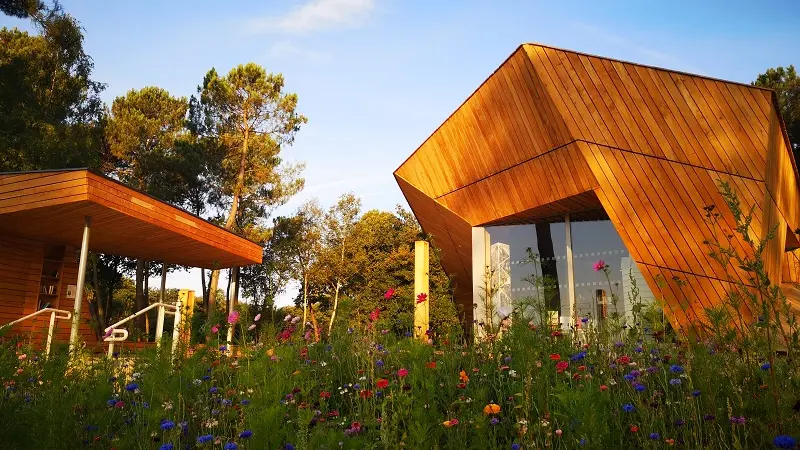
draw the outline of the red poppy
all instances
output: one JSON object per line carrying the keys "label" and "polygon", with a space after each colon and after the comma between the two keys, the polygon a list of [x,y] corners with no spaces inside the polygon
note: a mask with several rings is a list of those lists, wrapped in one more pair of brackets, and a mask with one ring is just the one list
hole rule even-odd
{"label": "red poppy", "polygon": [[626,364],[630,363],[630,359],[627,355],[623,355],[618,358],[617,361],[620,364]]}
{"label": "red poppy", "polygon": [[323,391],[321,392],[320,393],[320,398],[328,399],[331,397],[331,393],[327,391]]}
{"label": "red poppy", "polygon": [[333,410],[328,413],[329,418],[330,417],[338,417],[339,415],[339,414],[338,410]]}
{"label": "red poppy", "polygon": [[376,386],[380,389],[384,389],[389,386],[389,381],[386,379],[380,379],[376,382]]}
{"label": "red poppy", "polygon": [[436,361],[431,361],[426,363],[426,367],[432,369],[434,369],[438,366],[437,365]]}
{"label": "red poppy", "polygon": [[402,368],[397,371],[397,375],[402,378],[408,375],[408,370],[404,368]]}
{"label": "red poppy", "polygon": [[561,361],[556,364],[557,373],[561,373],[565,371],[568,368],[569,364],[567,361]]}
{"label": "red poppy", "polygon": [[362,390],[359,392],[359,396],[362,398],[367,399],[372,397],[373,396],[373,392],[369,390]]}
{"label": "red poppy", "polygon": [[639,431],[639,430],[638,426],[634,425],[633,424],[630,428],[630,431],[633,433],[635,433]]}
{"label": "red poppy", "polygon": [[606,391],[608,390],[608,386],[604,385],[601,385],[600,388],[601,391]]}
{"label": "red poppy", "polygon": [[381,309],[377,308],[369,314],[369,319],[374,322],[374,321],[378,320],[380,314],[380,310]]}
{"label": "red poppy", "polygon": [[467,385],[465,385],[467,384],[462,382],[457,384],[457,387],[461,389],[465,389]]}
{"label": "red poppy", "polygon": [[560,354],[554,353],[550,355],[550,360],[555,361],[559,361],[561,358]]}
{"label": "red poppy", "polygon": [[586,370],[586,366],[584,365],[582,365],[578,367],[579,372],[580,371],[584,371]]}
{"label": "red poppy", "polygon": [[427,295],[426,293],[421,293],[417,295],[416,302],[417,304],[422,303],[426,301],[428,296]]}

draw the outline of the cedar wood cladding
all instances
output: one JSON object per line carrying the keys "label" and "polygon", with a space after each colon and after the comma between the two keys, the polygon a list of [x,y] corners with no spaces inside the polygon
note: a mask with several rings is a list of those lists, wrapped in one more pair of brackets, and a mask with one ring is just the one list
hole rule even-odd
{"label": "cedar wood cladding", "polygon": [[[541,222],[569,213],[584,218],[610,218],[651,289],[660,299],[674,328],[686,331],[704,317],[703,308],[720,304],[731,279],[709,255],[704,240],[712,236],[712,229],[704,220],[703,206],[716,205],[727,235],[735,223],[716,186],[720,179],[731,183],[747,211],[754,207],[753,235],[759,237],[773,226],[777,231],[765,258],[772,281],[798,282],[798,257],[790,249],[798,242],[791,231],[800,228],[797,173],[786,133],[777,111],[775,93],[765,89],[528,43],[516,50],[393,174],[422,227],[442,250],[442,265],[456,282],[455,298],[463,308],[465,325],[472,322],[471,227]],[[736,268],[729,275],[746,282],[746,275]],[[743,255],[749,252],[738,239],[733,244]]]}

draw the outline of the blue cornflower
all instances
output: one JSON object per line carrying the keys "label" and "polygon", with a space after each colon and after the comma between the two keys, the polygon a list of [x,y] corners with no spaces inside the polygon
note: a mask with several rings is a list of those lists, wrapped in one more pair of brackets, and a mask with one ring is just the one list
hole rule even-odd
{"label": "blue cornflower", "polygon": [[251,402],[247,399],[243,399],[239,402],[243,405],[245,405],[245,406],[250,404]]}
{"label": "blue cornflower", "polygon": [[384,362],[381,360],[377,360],[375,363],[377,367],[382,368],[384,366]]}
{"label": "blue cornflower", "polygon": [[674,386],[675,385],[679,385],[682,383],[681,379],[677,378],[674,378],[669,381],[669,384]]}
{"label": "blue cornflower", "polygon": [[218,392],[218,388],[215,386],[214,386],[209,389],[209,393],[214,394]]}
{"label": "blue cornflower", "polygon": [[125,389],[130,392],[134,391],[139,388],[137,383],[130,383],[125,386]]}
{"label": "blue cornflower", "polygon": [[641,353],[643,350],[644,349],[640,346],[638,346],[633,350],[637,353]]}
{"label": "blue cornflower", "polygon": [[291,444],[287,443],[284,447],[284,450],[295,450],[295,446]]}
{"label": "blue cornflower", "polygon": [[571,356],[570,355],[570,360],[574,362],[575,361],[583,360],[587,354],[587,352],[586,351],[582,351],[578,353]]}
{"label": "blue cornflower", "polygon": [[245,439],[250,438],[253,434],[254,433],[250,430],[245,430],[240,433],[239,434],[239,438]]}
{"label": "blue cornflower", "polygon": [[517,443],[513,443],[511,446],[511,450],[519,450],[521,449],[521,445]]}
{"label": "blue cornflower", "polygon": [[626,412],[632,412],[636,409],[635,408],[632,404],[628,403],[630,404],[625,404],[622,406],[622,410]]}
{"label": "blue cornflower", "polygon": [[493,417],[490,421],[490,424],[494,426],[495,425],[497,425],[500,421],[497,417]]}
{"label": "blue cornflower", "polygon": [[761,369],[767,371],[765,370],[769,370],[771,368],[771,364],[768,362],[765,363],[761,365]]}
{"label": "blue cornflower", "polygon": [[238,449],[238,445],[236,443],[232,442],[228,442],[224,447],[224,450],[236,450]]}
{"label": "blue cornflower", "polygon": [[219,410],[215,409],[214,408],[211,412],[212,415],[215,416],[219,415]]}
{"label": "blue cornflower", "polygon": [[162,430],[169,430],[175,427],[175,423],[173,421],[167,420],[162,420],[162,421],[160,426]]}
{"label": "blue cornflower", "polygon": [[232,400],[228,399],[222,399],[221,403],[225,406],[229,406],[232,405]]}
{"label": "blue cornflower", "polygon": [[587,441],[585,438],[583,438],[579,441],[579,445],[583,446],[586,445]]}
{"label": "blue cornflower", "polygon": [[512,357],[511,356],[507,356],[504,358],[504,362],[506,363],[510,363],[512,361]]}
{"label": "blue cornflower", "polygon": [[172,450],[174,449],[174,445],[170,442],[169,442],[160,446],[159,450]]}
{"label": "blue cornflower", "polygon": [[211,377],[207,375],[203,376],[202,379],[203,381],[207,381],[210,380]]}
{"label": "blue cornflower", "polygon": [[116,405],[117,399],[112,399],[114,398],[107,400],[107,405],[108,407],[112,407]]}
{"label": "blue cornflower", "polygon": [[652,440],[659,440],[660,438],[660,434],[654,432],[649,435],[649,438]]}
{"label": "blue cornflower", "polygon": [[695,390],[692,392],[692,396],[695,397],[699,397],[701,395],[701,391],[699,390]]}
{"label": "blue cornflower", "polygon": [[326,351],[332,351],[333,348],[332,345],[326,345],[325,350]]}
{"label": "blue cornflower", "polygon": [[409,331],[406,331],[404,334],[405,337],[411,337],[412,335],[413,334]]}
{"label": "blue cornflower", "polygon": [[219,350],[225,352],[223,351],[227,351],[227,346],[224,345],[219,347]]}
{"label": "blue cornflower", "polygon": [[785,449],[792,449],[796,447],[797,441],[789,435],[779,435],[773,439],[773,444],[776,448]]}
{"label": "blue cornflower", "polygon": [[210,442],[213,440],[213,436],[209,434],[205,435],[199,436],[197,438],[197,442],[200,444],[202,444]]}
{"label": "blue cornflower", "polygon": [[583,317],[582,319],[581,317],[581,322],[585,324],[589,321],[589,318],[587,317]]}
{"label": "blue cornflower", "polygon": [[672,365],[671,364],[670,369],[673,373],[682,373],[684,370],[682,366],[678,365]]}
{"label": "blue cornflower", "polygon": [[634,385],[634,389],[639,392],[643,392],[646,388],[646,386],[642,384],[638,383],[637,383],[635,384]]}
{"label": "blue cornflower", "polygon": [[620,341],[616,341],[614,345],[617,347],[621,347],[620,348],[624,346],[624,343]]}
{"label": "blue cornflower", "polygon": [[142,402],[142,407],[145,409],[149,409],[150,405],[148,402]]}
{"label": "blue cornflower", "polygon": [[685,423],[686,422],[682,419],[678,419],[674,422],[675,424],[675,426],[683,426]]}
{"label": "blue cornflower", "polygon": [[353,389],[357,389],[356,390],[360,389],[360,384],[357,383],[353,385]]}
{"label": "blue cornflower", "polygon": [[627,374],[622,377],[627,381],[632,381],[636,378],[631,374]]}
{"label": "blue cornflower", "polygon": [[87,425],[86,428],[87,431],[91,432],[99,430],[99,427],[95,425]]}

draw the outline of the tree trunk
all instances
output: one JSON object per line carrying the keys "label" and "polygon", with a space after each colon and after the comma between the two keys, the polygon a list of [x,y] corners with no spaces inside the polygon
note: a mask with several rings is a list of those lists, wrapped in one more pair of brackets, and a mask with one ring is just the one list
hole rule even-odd
{"label": "tree trunk", "polygon": [[209,306],[207,312],[209,316],[211,315],[216,303],[216,294],[218,287],[219,278],[220,270],[216,269],[211,271],[211,277],[209,282],[208,295],[208,302]]}
{"label": "tree trunk", "polygon": [[338,300],[341,284],[337,279],[337,281],[335,289],[334,302],[331,316],[328,329],[328,336],[331,336],[332,329],[336,315],[338,304]]}
{"label": "tree trunk", "polygon": [[159,302],[166,303],[166,282],[168,270],[168,266],[166,262],[162,262],[161,284],[160,289],[161,289]]}
{"label": "tree trunk", "polygon": [[[149,294],[149,278],[150,262],[146,260],[144,271],[144,290],[143,294],[144,298],[144,307],[148,307],[150,303]],[[145,341],[149,341],[150,333],[150,327],[149,314],[144,314],[145,322],[145,332],[146,336]]]}
{"label": "tree trunk", "polygon": [[206,288],[205,269],[201,267],[201,288],[202,290],[201,295],[203,299],[203,307],[205,311],[208,311],[209,307],[208,294],[207,296]]}
{"label": "tree trunk", "polygon": [[303,300],[303,322],[302,326],[305,330],[305,327],[307,322],[308,300],[308,277],[306,273],[304,273],[303,276],[304,289]]}
{"label": "tree trunk", "polygon": [[[143,289],[144,265],[144,261],[140,259],[136,261],[136,269],[135,280],[136,290],[134,306],[134,313],[146,307]],[[141,332],[145,330],[145,319],[142,315],[135,319],[135,328]]]}
{"label": "tree trunk", "polygon": [[315,342],[319,342],[320,340],[320,335],[313,306],[312,304],[310,307],[310,313],[314,334],[314,338]]}

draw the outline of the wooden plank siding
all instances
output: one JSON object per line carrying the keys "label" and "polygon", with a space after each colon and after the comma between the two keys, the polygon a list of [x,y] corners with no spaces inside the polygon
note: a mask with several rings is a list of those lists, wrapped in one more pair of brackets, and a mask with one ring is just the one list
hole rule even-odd
{"label": "wooden plank siding", "polygon": [[[445,270],[467,289],[457,290],[456,299],[465,310],[472,310],[470,227],[560,221],[565,213],[580,218],[611,220],[654,294],[658,293],[674,327],[691,334],[705,318],[705,309],[719,307],[733,282],[749,283],[748,275],[736,266],[725,269],[710,257],[707,239],[735,235],[735,221],[720,192],[720,183],[727,182],[735,191],[744,211],[754,213],[749,236],[755,241],[776,230],[764,256],[767,269],[774,282],[800,283],[800,257],[791,252],[800,242],[792,231],[800,228],[797,170],[772,90],[533,44],[522,44],[395,172],[396,179],[425,231],[436,235]],[[731,243],[740,256],[753,257],[753,250],[738,235]],[[713,204],[718,215],[716,227],[710,224],[703,208]],[[753,317],[750,311],[740,311],[744,322]]]}
{"label": "wooden plank siding", "polygon": [[[177,208],[129,188],[114,180],[85,170],[65,170],[22,173],[0,173],[0,324],[9,323],[39,309],[39,296],[46,247],[51,246],[65,246],[56,295],[46,298],[54,308],[74,310],[74,299],[66,298],[67,285],[77,285],[78,266],[77,252],[82,240],[85,216],[91,216],[92,222],[89,245],[91,251],[204,268],[242,266],[261,263],[262,250],[260,246]],[[50,317],[43,316],[16,326],[10,332],[36,339],[45,339]],[[89,343],[97,340],[91,327],[88,300],[84,299],[79,330],[82,338]],[[69,339],[70,321],[57,321],[55,340],[65,342]]]}

